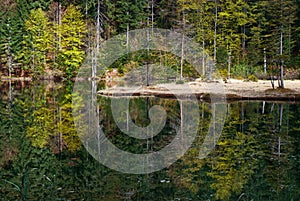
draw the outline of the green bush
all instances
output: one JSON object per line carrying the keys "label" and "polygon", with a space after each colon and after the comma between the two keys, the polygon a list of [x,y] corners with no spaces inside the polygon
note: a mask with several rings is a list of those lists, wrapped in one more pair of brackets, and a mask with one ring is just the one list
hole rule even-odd
{"label": "green bush", "polygon": [[224,79],[226,79],[228,76],[228,70],[226,69],[219,69],[218,72],[219,76],[220,76]]}
{"label": "green bush", "polygon": [[254,75],[250,75],[247,77],[247,81],[258,82],[258,78]]}
{"label": "green bush", "polygon": [[178,80],[177,79],[176,84],[184,84],[184,80]]}

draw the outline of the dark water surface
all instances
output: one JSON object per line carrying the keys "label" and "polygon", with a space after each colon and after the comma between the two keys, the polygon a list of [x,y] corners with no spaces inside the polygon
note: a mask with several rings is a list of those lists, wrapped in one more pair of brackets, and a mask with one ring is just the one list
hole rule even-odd
{"label": "dark water surface", "polygon": [[[227,104],[227,113],[225,125],[221,134],[216,133],[215,146],[206,158],[199,160],[199,151],[208,131],[210,123],[214,115],[214,108],[211,104],[199,102],[199,119],[197,135],[192,145],[182,158],[170,166],[154,173],[146,174],[125,174],[108,168],[102,165],[89,154],[78,136],[74,123],[72,113],[72,87],[59,83],[46,82],[30,83],[15,82],[10,84],[4,81],[1,85],[0,111],[0,200],[139,200],[143,201],[148,200],[259,200],[300,200],[300,103],[280,102],[233,102]],[[108,139],[120,149],[137,154],[154,152],[160,150],[171,142],[180,128],[181,118],[180,101],[176,100],[144,97],[130,99],[129,115],[132,122],[139,126],[144,127],[150,124],[148,110],[155,105],[163,106],[167,114],[166,124],[160,133],[154,137],[147,139],[136,139],[122,133],[114,121],[110,105],[111,99],[106,97],[98,97],[99,122]],[[110,159],[114,161],[114,154]]]}

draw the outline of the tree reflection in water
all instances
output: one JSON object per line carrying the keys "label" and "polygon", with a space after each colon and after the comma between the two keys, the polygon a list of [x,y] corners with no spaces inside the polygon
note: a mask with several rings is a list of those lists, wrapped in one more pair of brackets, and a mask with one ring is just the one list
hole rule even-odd
{"label": "tree reflection in water", "polygon": [[[6,83],[1,83],[0,121],[0,174],[1,178],[0,193],[2,200],[146,200],[300,200],[300,176],[299,172],[300,162],[300,115],[300,105],[296,103],[260,102],[235,102],[227,104],[229,111],[223,131],[212,152],[204,159],[199,159],[199,151],[208,131],[209,124],[214,115],[214,106],[207,103],[199,102],[200,120],[198,134],[192,146],[182,158],[169,167],[154,173],[143,175],[122,174],[104,167],[88,154],[78,136],[74,126],[71,106],[72,96],[68,87],[61,84],[43,82],[25,84],[23,88],[19,83],[12,83],[11,87]],[[113,120],[110,105],[110,98],[104,97],[98,97],[97,103],[99,108],[99,120],[111,142],[123,149],[135,153],[146,153],[159,150],[172,140],[181,123],[180,101],[167,99],[153,98],[135,98],[130,101],[130,107],[125,119],[129,118],[138,125],[145,126],[149,123],[148,109],[157,104],[164,107],[168,115],[166,125],[158,135],[146,140],[136,139],[122,134]],[[80,99],[77,106],[80,110]]]}

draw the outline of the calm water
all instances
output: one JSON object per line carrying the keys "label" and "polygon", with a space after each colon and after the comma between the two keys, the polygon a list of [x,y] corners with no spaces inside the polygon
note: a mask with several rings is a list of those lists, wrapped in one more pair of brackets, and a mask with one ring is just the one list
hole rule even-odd
{"label": "calm water", "polygon": [[[199,102],[199,118],[197,134],[192,145],[181,159],[170,166],[154,173],[146,174],[124,174],[101,165],[86,149],[78,135],[74,123],[72,113],[72,87],[59,83],[42,82],[38,83],[1,83],[0,112],[0,200],[142,200],[249,200],[300,200],[300,103],[260,102],[235,102],[226,104],[227,112],[226,119],[222,133],[215,132],[214,142],[215,146],[206,158],[199,160],[199,153],[212,121],[219,121],[214,117],[215,107],[211,104]],[[130,99],[128,114],[132,122],[139,126],[144,127],[150,124],[148,110],[155,105],[163,106],[167,114],[165,125],[159,134],[147,139],[136,139],[124,134],[114,121],[110,105],[111,99],[106,97],[98,97],[98,119],[102,128],[108,139],[120,149],[137,154],[149,153],[161,150],[176,138],[176,133],[181,127],[182,112],[181,107],[182,101],[146,97]],[[128,118],[122,118],[126,126]],[[111,159],[113,162],[115,155],[111,154]]]}

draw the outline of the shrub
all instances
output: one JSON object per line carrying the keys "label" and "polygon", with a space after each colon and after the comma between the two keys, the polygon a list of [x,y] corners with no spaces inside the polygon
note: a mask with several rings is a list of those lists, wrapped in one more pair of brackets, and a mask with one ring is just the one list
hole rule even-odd
{"label": "shrub", "polygon": [[247,81],[257,82],[258,80],[258,78],[254,75],[250,75],[247,77]]}
{"label": "shrub", "polygon": [[184,80],[178,80],[177,79],[176,84],[184,84]]}

